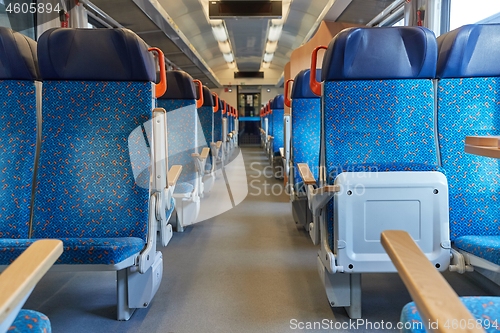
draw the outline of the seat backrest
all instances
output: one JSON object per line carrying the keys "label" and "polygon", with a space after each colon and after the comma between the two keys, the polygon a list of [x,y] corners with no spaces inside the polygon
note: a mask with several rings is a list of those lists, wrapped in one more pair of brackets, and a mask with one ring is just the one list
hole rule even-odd
{"label": "seat backrest", "polygon": [[36,148],[37,130],[37,89],[34,81],[39,80],[36,42],[8,28],[0,27],[0,98],[1,102],[0,135],[0,167],[2,171],[0,175],[1,188],[0,195],[0,238],[28,238],[30,226],[30,212]]}
{"label": "seat backrest", "polygon": [[222,141],[222,120],[223,116],[222,112],[223,108],[223,103],[222,99],[219,98],[219,106],[217,111],[215,112],[214,117],[214,142]]}
{"label": "seat backrest", "polygon": [[87,238],[137,237],[146,240],[148,229],[148,204],[150,195],[149,166],[145,163],[150,160],[148,130],[150,134],[153,103],[154,82],[156,74],[154,58],[148,51],[148,46],[136,34],[126,29],[72,29],[56,28],[44,32],[37,43],[41,76],[43,80],[43,120],[41,150],[38,168],[33,219],[33,238]]}
{"label": "seat backrest", "polygon": [[433,169],[438,164],[435,140],[434,113],[434,96],[433,79],[435,75],[437,52],[436,39],[431,31],[422,27],[391,27],[389,28],[353,28],[342,31],[331,41],[323,61],[322,71],[324,108],[322,117],[324,121],[325,163],[329,177],[328,182],[333,183],[335,176],[346,167],[363,169],[367,166],[377,165],[378,171],[390,170],[395,171],[411,169],[424,171],[430,165]]}
{"label": "seat backrest", "polygon": [[198,110],[198,115],[205,139],[207,143],[213,142],[214,117],[213,106],[214,108],[214,102],[212,94],[208,87],[203,86],[204,103]]}
{"label": "seat backrest", "polygon": [[187,182],[194,185],[197,175],[195,165],[191,154],[200,152],[202,148],[208,145],[203,135],[196,107],[196,92],[194,83],[192,77],[185,72],[177,70],[167,72],[167,79],[168,85],[167,90],[164,95],[157,99],[157,106],[163,108],[167,111],[168,129],[168,138],[169,162],[172,165],[182,165],[183,167],[178,183],[183,182]]}
{"label": "seat backrest", "polygon": [[227,116],[228,120],[228,133],[231,133],[233,131],[234,127],[234,123],[233,108],[232,106],[228,106],[228,112]]}
{"label": "seat backrest", "polygon": [[437,71],[438,80],[438,110],[437,115],[440,153],[442,166],[448,178],[450,203],[450,236],[451,240],[463,235],[500,235],[498,224],[500,216],[500,165],[497,159],[473,155],[464,152],[465,136],[500,135],[500,107],[499,103],[500,75],[500,25],[494,25],[468,25],[461,27],[439,37],[438,42],[439,51]]}
{"label": "seat backrest", "polygon": [[[310,69],[299,71],[294,80],[291,96],[292,101],[291,108],[291,159],[293,162],[293,185],[303,182],[297,167],[297,163],[307,163],[315,179],[318,180],[319,172],[319,164],[321,120],[320,98],[314,94],[310,88],[309,82],[310,76]],[[321,77],[321,70],[317,70],[317,77]]]}
{"label": "seat backrest", "polygon": [[[391,27],[389,28],[355,28],[343,30],[330,43],[324,57],[322,68],[323,93],[322,126],[324,164],[326,168],[326,182],[332,185],[340,172],[428,171],[438,169],[438,158],[435,135],[434,114],[435,105],[433,80],[437,61],[437,43],[434,34],[428,29],[421,27]],[[330,245],[333,246],[332,225],[334,206],[333,199],[328,206],[327,213],[329,224]]]}
{"label": "seat backrest", "polygon": [[285,95],[281,94],[276,96],[273,100],[271,107],[273,111],[272,118],[273,138],[273,152],[278,155],[279,149],[284,147],[284,130],[283,126],[284,108],[284,96]]}
{"label": "seat backrest", "polygon": [[223,135],[224,143],[227,139],[227,136],[229,132],[229,107],[230,107],[227,101],[223,101],[223,105],[224,105],[223,110],[223,114],[222,115],[224,121],[224,118],[226,123],[225,132],[224,130]]}

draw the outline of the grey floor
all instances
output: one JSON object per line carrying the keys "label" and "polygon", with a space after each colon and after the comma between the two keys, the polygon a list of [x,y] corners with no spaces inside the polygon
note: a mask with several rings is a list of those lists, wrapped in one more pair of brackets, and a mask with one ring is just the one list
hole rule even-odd
{"label": "grey floor", "polygon": [[[245,199],[238,205],[222,214],[188,228],[184,233],[176,233],[168,247],[163,249],[164,273],[162,284],[149,308],[137,310],[128,322],[115,321],[115,274],[111,272],[49,272],[37,286],[25,307],[38,310],[48,315],[52,323],[53,332],[170,332],[174,333],[215,332],[325,332],[329,329],[298,329],[298,324],[327,324],[345,322],[350,323],[344,309],[329,306],[316,269],[316,248],[303,230],[298,230],[293,221],[287,195],[279,191],[281,181],[275,180],[264,167],[268,165],[261,148],[242,148],[248,183],[253,182]],[[370,328],[382,322],[396,325],[402,306],[411,300],[398,274],[371,274],[363,276],[363,321],[360,326],[338,331],[376,331]],[[445,273],[446,278],[460,295],[485,295],[499,292],[484,287],[471,278],[452,273]],[[264,188],[274,189],[274,194],[265,195]]]}

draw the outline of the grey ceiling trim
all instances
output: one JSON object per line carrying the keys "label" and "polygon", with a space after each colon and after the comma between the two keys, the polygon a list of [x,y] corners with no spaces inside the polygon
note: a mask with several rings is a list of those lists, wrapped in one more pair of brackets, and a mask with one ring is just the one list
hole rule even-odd
{"label": "grey ceiling trim", "polygon": [[328,21],[335,21],[340,17],[350,4],[353,0],[334,0],[334,3],[328,12],[325,16],[324,19]]}
{"label": "grey ceiling trim", "polygon": [[173,21],[168,14],[156,0],[132,0],[165,34],[208,78],[210,80],[218,87],[222,87],[221,83],[213,71],[189,42],[185,35],[178,29]]}
{"label": "grey ceiling trim", "polygon": [[375,26],[379,25],[388,17],[389,17],[395,13],[402,8],[407,1],[405,0],[396,0],[390,5],[381,12],[369,22],[365,25],[372,27],[370,26]]}

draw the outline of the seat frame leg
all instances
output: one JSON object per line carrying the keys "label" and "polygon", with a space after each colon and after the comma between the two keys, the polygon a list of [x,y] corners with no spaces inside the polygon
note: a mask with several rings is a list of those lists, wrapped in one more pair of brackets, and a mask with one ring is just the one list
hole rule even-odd
{"label": "seat frame leg", "polygon": [[124,321],[128,321],[136,309],[134,308],[129,308],[128,303],[128,268],[117,270],[117,320]]}
{"label": "seat frame leg", "polygon": [[361,273],[336,273],[332,274],[327,271],[319,257],[318,258],[317,264],[320,276],[324,286],[330,307],[344,307],[349,317],[353,319],[361,318],[362,313],[361,310]]}

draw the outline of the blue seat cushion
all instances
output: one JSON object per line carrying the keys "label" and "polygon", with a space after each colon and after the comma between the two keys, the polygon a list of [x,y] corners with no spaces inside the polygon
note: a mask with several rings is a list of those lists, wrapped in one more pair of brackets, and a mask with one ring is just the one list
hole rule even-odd
{"label": "blue seat cushion", "polygon": [[166,220],[169,221],[171,217],[173,212],[175,209],[175,201],[173,197],[172,197],[170,201],[170,209],[166,209]]}
{"label": "blue seat cushion", "polygon": [[[145,241],[136,237],[127,237],[113,238],[63,238],[63,253],[56,262],[56,264],[99,264],[110,265],[119,263],[129,257],[140,252],[145,247]],[[0,239],[0,265],[7,265],[11,263],[37,239],[24,239],[20,240],[8,239]]]}
{"label": "blue seat cushion", "polygon": [[463,250],[476,256],[491,262],[497,265],[500,265],[500,236],[474,236],[462,236],[455,239],[454,244],[457,248]]}
{"label": "blue seat cushion", "polygon": [[[497,328],[500,322],[500,297],[488,297],[462,297],[460,298],[462,302],[476,319],[477,323],[481,324],[484,330],[488,333],[498,332]],[[401,332],[404,333],[425,333],[424,325],[414,302],[406,304],[402,311],[400,320],[403,325]],[[450,319],[449,327],[453,327],[453,323]],[[464,325],[464,323],[456,322],[456,325]],[[439,323],[439,325],[446,325],[446,323]]]}
{"label": "blue seat cushion", "polygon": [[182,194],[186,193],[190,193],[194,190],[194,186],[192,184],[185,182],[178,184],[175,187],[174,194],[177,193]]}
{"label": "blue seat cushion", "polygon": [[28,332],[32,333],[36,332],[45,333],[51,333],[51,327],[49,318],[43,314],[39,312],[31,310],[26,310],[22,309],[10,327],[7,332],[12,333],[23,333]]}
{"label": "blue seat cushion", "polygon": [[339,166],[329,166],[328,169],[327,179],[329,179],[332,185],[335,179],[340,173],[345,172],[391,172],[414,171],[438,171],[443,172],[442,168],[436,165],[430,164],[417,163],[397,162],[387,162],[385,163],[372,163],[350,164]]}

